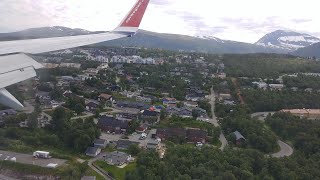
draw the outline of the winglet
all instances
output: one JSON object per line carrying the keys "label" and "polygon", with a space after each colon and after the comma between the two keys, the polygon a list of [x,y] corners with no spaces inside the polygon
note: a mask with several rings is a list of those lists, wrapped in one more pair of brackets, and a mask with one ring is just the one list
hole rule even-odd
{"label": "winglet", "polygon": [[150,0],[138,0],[137,2],[128,14],[122,21],[118,27],[114,30],[112,31],[114,32],[126,34],[126,35],[131,36],[135,34],[139,28],[141,22],[148,5]]}

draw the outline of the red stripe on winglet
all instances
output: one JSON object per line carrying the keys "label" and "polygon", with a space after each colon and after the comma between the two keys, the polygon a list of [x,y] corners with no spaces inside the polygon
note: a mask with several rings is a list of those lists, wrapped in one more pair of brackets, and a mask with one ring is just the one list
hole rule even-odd
{"label": "red stripe on winglet", "polygon": [[139,27],[145,12],[149,2],[149,0],[139,0],[122,23],[120,26],[121,27]]}

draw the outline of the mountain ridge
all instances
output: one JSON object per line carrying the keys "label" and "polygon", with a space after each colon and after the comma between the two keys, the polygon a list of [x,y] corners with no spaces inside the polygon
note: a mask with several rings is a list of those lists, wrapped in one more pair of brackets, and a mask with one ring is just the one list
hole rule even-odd
{"label": "mountain ridge", "polygon": [[[139,30],[136,35],[131,38],[125,38],[117,40],[105,42],[94,45],[95,46],[127,46],[164,49],[169,50],[192,52],[218,53],[241,53],[239,54],[248,53],[287,53],[291,50],[281,48],[264,46],[253,44],[247,43],[228,40],[224,40],[213,36],[192,36],[175,34],[157,33],[143,30]],[[39,38],[56,37],[66,36],[83,35],[95,33],[99,32],[91,32],[86,30],[80,29],[75,29],[59,26],[55,26],[53,27],[33,28],[22,31],[10,33],[0,33],[0,41],[14,40]]]}

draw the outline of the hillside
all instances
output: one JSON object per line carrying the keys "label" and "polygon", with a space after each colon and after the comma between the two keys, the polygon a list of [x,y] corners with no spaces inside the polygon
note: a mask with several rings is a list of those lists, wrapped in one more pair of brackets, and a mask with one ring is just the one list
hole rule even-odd
{"label": "hillside", "polygon": [[301,48],[291,54],[303,57],[315,57],[320,58],[320,43],[315,43],[317,44],[314,44],[310,46],[303,48]]}
{"label": "hillside", "polygon": [[222,40],[217,38],[204,38],[181,35],[171,34],[163,34],[140,30],[136,35],[131,38],[127,38],[101,43],[98,45],[119,46],[131,46],[151,48],[157,48],[169,50],[184,51],[204,52],[215,53],[255,53],[259,52],[270,53],[285,53],[288,51],[271,48],[254,45],[252,44],[233,41]]}

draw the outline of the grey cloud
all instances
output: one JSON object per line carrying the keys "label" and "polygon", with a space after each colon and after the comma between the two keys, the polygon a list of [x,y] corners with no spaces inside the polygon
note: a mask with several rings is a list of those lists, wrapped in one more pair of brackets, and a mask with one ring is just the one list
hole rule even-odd
{"label": "grey cloud", "polygon": [[300,24],[298,23],[303,23],[310,22],[313,20],[311,19],[291,19],[292,22],[296,23]]}

